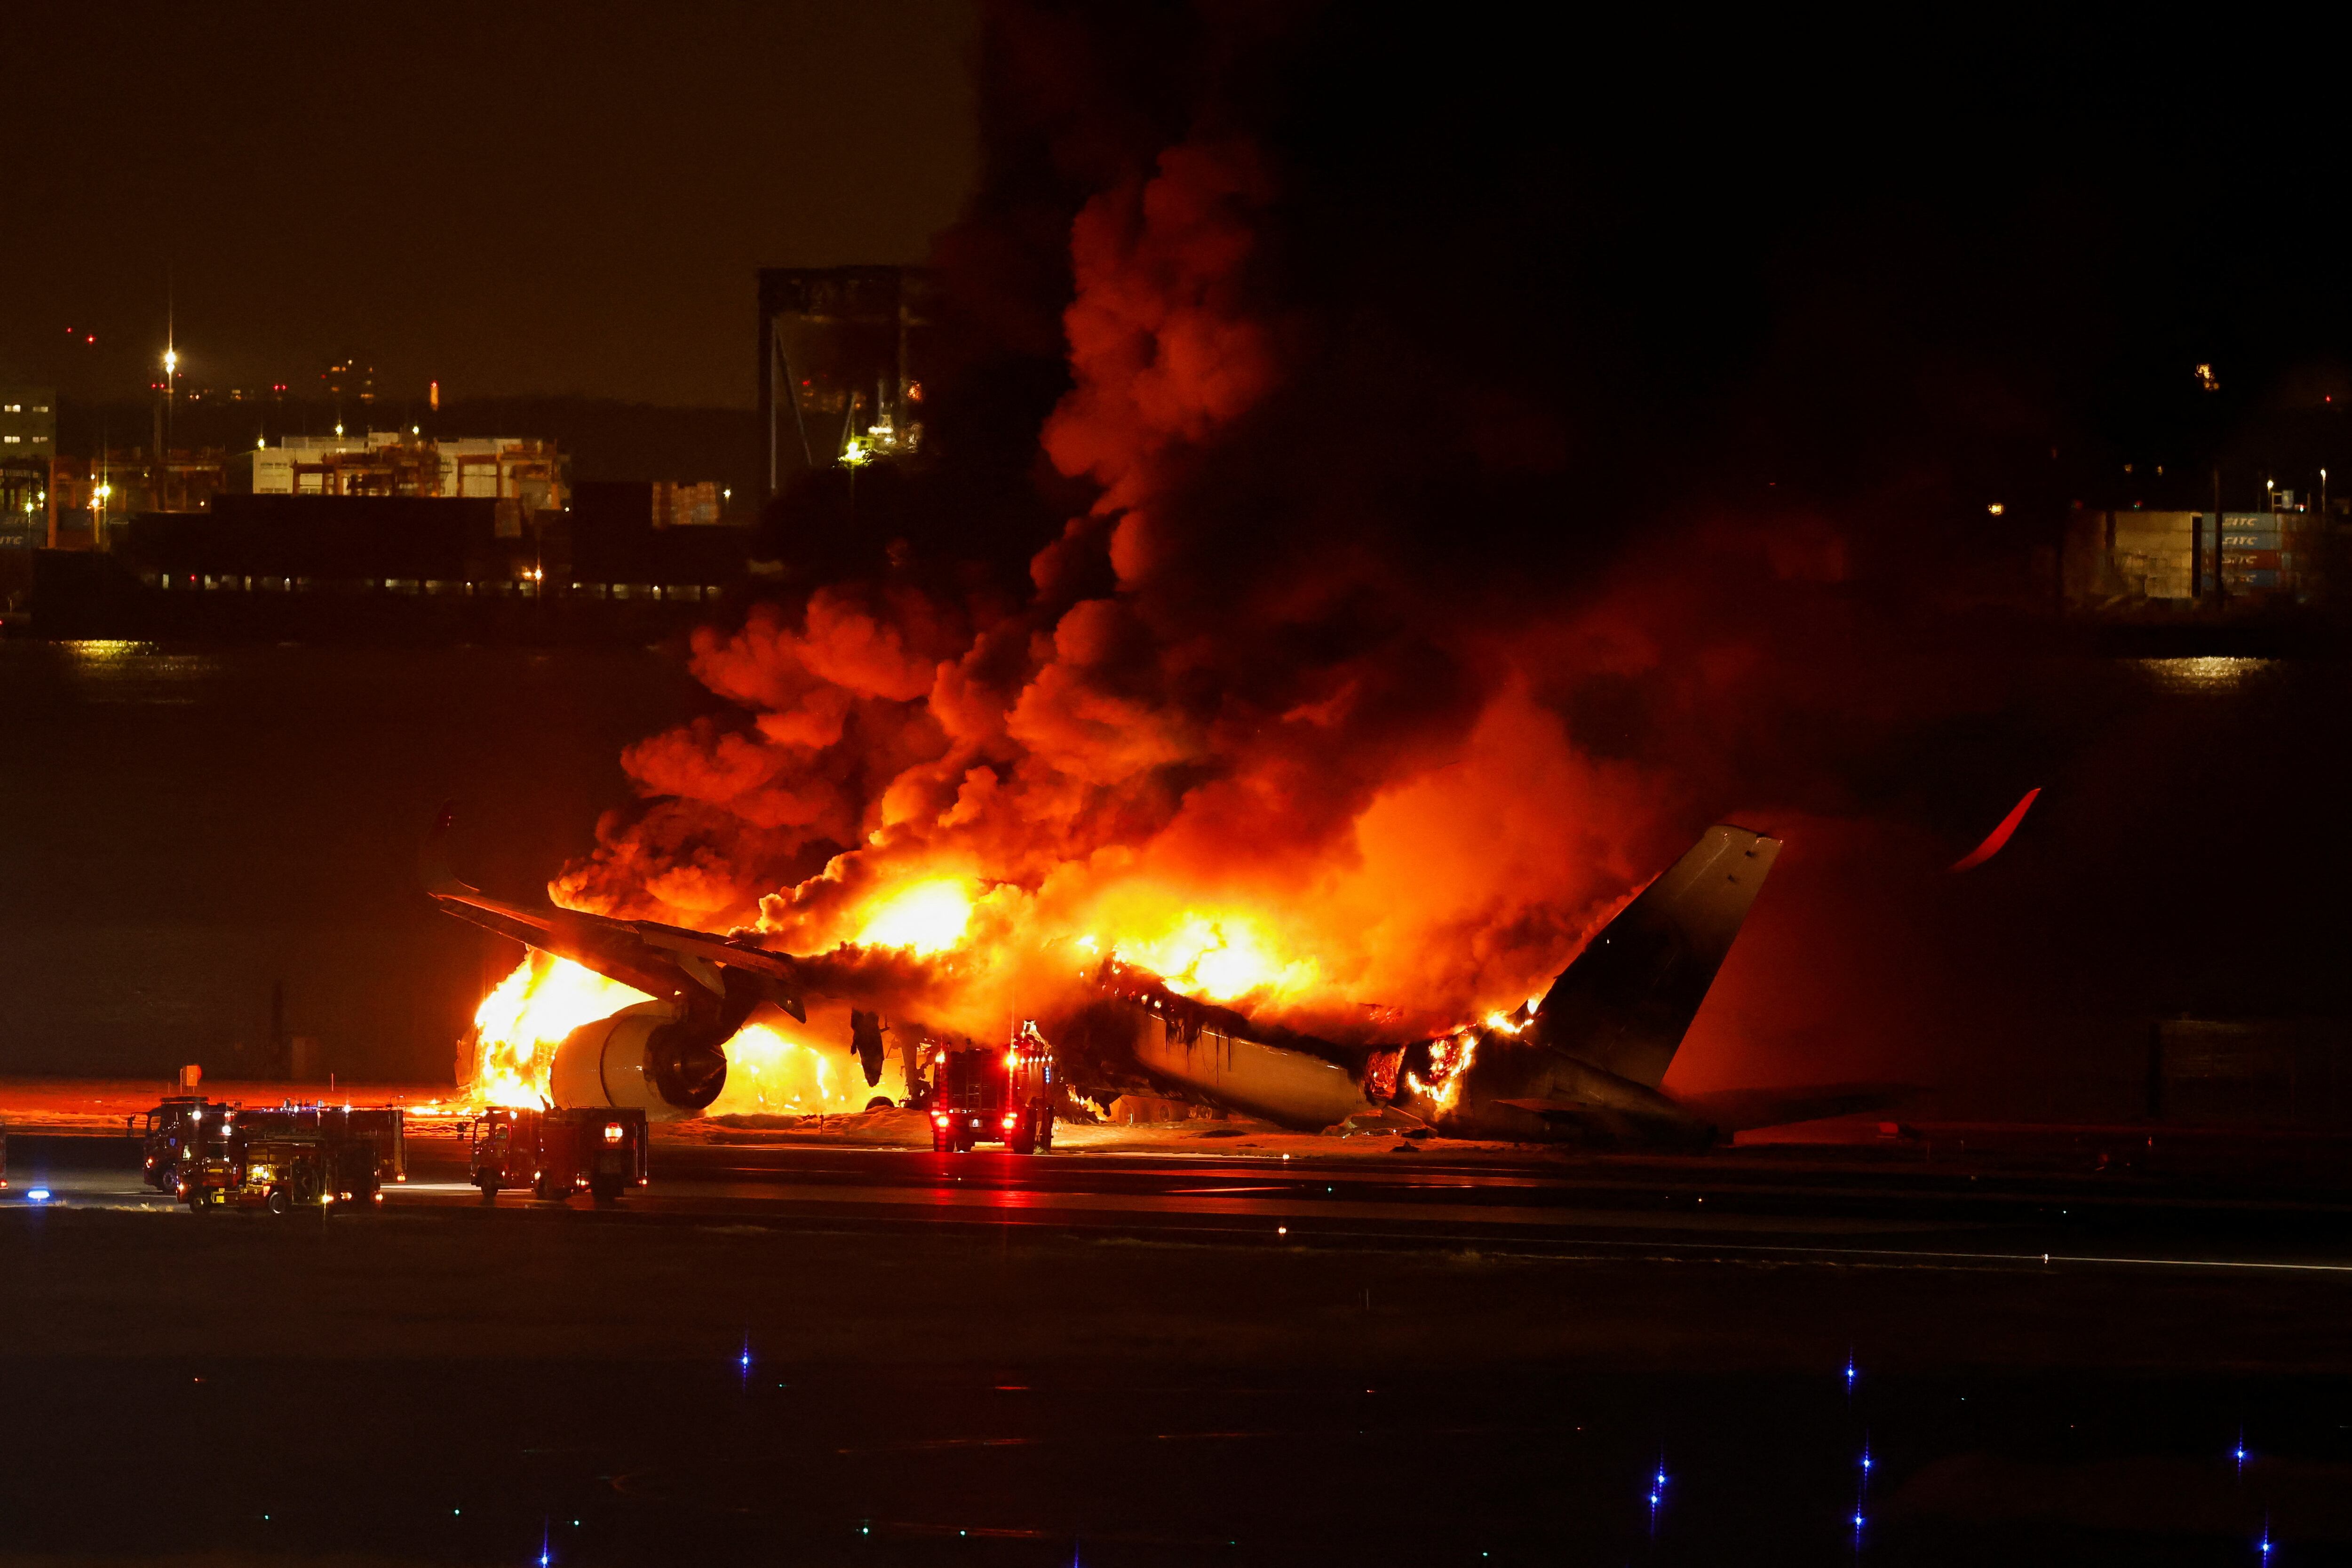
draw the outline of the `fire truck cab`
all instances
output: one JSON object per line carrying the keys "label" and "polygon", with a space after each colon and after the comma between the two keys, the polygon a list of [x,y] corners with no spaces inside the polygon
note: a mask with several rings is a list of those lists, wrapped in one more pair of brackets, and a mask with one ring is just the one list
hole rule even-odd
{"label": "fire truck cab", "polygon": [[537,1199],[560,1202],[585,1189],[600,1205],[615,1202],[627,1188],[646,1184],[646,1121],[642,1109],[509,1110],[494,1108],[474,1121],[469,1130],[469,1180],[490,1204],[501,1188],[529,1186]]}
{"label": "fire truck cab", "polygon": [[382,1203],[375,1147],[371,1142],[331,1133],[226,1137],[189,1150],[178,1167],[176,1193],[194,1213],[211,1207],[264,1207],[276,1215],[341,1203],[366,1206]]}
{"label": "fire truck cab", "polygon": [[142,1143],[142,1180],[158,1191],[176,1191],[180,1166],[194,1143],[202,1140],[204,1123],[209,1111],[226,1110],[226,1107],[212,1107],[203,1095],[168,1097],[144,1115]]}
{"label": "fire truck cab", "polygon": [[1024,1023],[1007,1049],[998,1051],[967,1042],[934,1043],[929,1049],[932,1071],[925,1103],[931,1123],[934,1152],[963,1152],[984,1142],[1001,1142],[1012,1152],[1024,1154],[1051,1150],[1054,1131],[1054,1082],[1051,1047],[1032,1023]]}

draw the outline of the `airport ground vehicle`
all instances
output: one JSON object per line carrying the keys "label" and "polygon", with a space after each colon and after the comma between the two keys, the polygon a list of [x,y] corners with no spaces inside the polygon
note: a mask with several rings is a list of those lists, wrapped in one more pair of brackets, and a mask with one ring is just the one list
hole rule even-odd
{"label": "airport ground vehicle", "polygon": [[180,1168],[194,1153],[212,1152],[217,1144],[236,1145],[268,1137],[320,1138],[364,1143],[374,1151],[376,1183],[405,1181],[404,1111],[397,1108],[358,1108],[289,1101],[274,1106],[247,1107],[240,1103],[210,1102],[201,1096],[169,1097],[145,1115],[142,1176],[149,1185],[163,1191],[177,1191]]}
{"label": "airport ground vehicle", "polygon": [[1052,1049],[1033,1024],[1024,1024],[1008,1048],[999,1051],[962,1042],[931,1047],[931,1078],[924,1103],[931,1120],[934,1152],[962,1152],[983,1142],[1002,1142],[1010,1152],[1024,1154],[1050,1150],[1054,1137],[1054,1090]]}
{"label": "airport ground vehicle", "polygon": [[501,1188],[529,1186],[539,1200],[560,1201],[586,1189],[599,1205],[614,1203],[627,1188],[646,1184],[646,1120],[641,1109],[518,1110],[493,1109],[474,1121],[469,1130],[469,1179],[490,1203]]}
{"label": "airport ground vehicle", "polygon": [[193,1142],[199,1139],[209,1104],[203,1095],[168,1097],[144,1115],[142,1180],[159,1191],[175,1191],[180,1166]]}
{"label": "airport ground vehicle", "polygon": [[335,1203],[369,1205],[382,1202],[375,1146],[367,1139],[316,1133],[250,1136],[232,1135],[191,1150],[179,1166],[176,1191],[194,1213],[208,1207],[264,1207],[278,1215]]}

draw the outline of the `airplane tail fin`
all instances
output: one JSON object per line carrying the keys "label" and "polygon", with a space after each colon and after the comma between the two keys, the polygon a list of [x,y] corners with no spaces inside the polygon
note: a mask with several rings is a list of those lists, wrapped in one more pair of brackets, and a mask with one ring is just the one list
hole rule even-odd
{"label": "airplane tail fin", "polygon": [[429,896],[439,898],[477,894],[478,890],[457,878],[450,867],[446,841],[456,815],[457,804],[454,800],[443,804],[426,837],[420,844],[417,870],[420,882]]}
{"label": "airplane tail fin", "polygon": [[1733,826],[1717,825],[1612,919],[1556,980],[1535,1016],[1543,1045],[1653,1089],[1660,1084],[1781,847],[1779,840]]}

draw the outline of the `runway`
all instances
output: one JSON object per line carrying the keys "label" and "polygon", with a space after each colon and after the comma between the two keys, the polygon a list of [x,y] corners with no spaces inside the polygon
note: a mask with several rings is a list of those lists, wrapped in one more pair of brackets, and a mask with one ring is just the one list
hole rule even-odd
{"label": "runway", "polygon": [[[962,1153],[815,1145],[658,1143],[652,1152],[650,1183],[606,1211],[580,1197],[557,1205],[509,1190],[487,1209],[502,1222],[742,1224],[784,1229],[877,1232],[1030,1229],[1202,1245],[1336,1249],[1465,1248],[1544,1255],[1637,1254],[1691,1258],[1774,1258],[1951,1268],[2094,1266],[2352,1273],[2352,1194],[2325,1184],[2228,1185],[2130,1173],[2034,1172],[1737,1153],[1681,1157],[1449,1159],[1443,1144],[1415,1145],[1412,1152],[1318,1158],[1190,1152]],[[18,1138],[14,1203],[37,1181],[67,1205],[169,1209],[168,1200],[139,1184],[121,1141]],[[484,1212],[481,1195],[466,1183],[461,1147],[446,1139],[412,1139],[409,1181],[387,1189],[386,1209]]]}
{"label": "runway", "polygon": [[[2341,1187],[2318,1180],[2223,1185],[2153,1172],[1952,1164],[1818,1150],[1649,1158],[1343,1147],[1322,1158],[1225,1151],[959,1155],[805,1143],[656,1143],[650,1184],[609,1209],[507,1193],[485,1207],[446,1137],[411,1141],[412,1176],[373,1212],[190,1214],[142,1185],[125,1140],[14,1137],[0,1221],[0,1363],[26,1407],[59,1412],[0,1487],[21,1539],[54,1550],[85,1522],[57,1499],[121,1448],[126,1410],[240,1436],[238,1466],[159,1468],[116,1510],[120,1532],[155,1555],[196,1534],[262,1557],[364,1540],[406,1562],[524,1561],[552,1535],[561,1561],[793,1561],[1052,1568],[1092,1564],[1709,1562],[1838,1558],[1855,1454],[1874,1444],[1886,1489],[1872,1557],[1889,1562],[2223,1561],[2266,1516],[2305,1563],[2352,1548],[2342,1415],[2352,1356],[2342,1305],[2352,1266]],[[1664,1452],[1674,1479],[1670,1550],[1652,1551],[1645,1487]],[[2225,1455],[2242,1430],[2258,1454],[2242,1471]]]}

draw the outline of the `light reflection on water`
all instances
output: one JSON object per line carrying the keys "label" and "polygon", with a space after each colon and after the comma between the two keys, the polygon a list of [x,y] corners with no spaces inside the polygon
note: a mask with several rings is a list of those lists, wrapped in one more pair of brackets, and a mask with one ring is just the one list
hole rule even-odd
{"label": "light reflection on water", "polygon": [[2202,657],[2144,658],[2132,661],[2153,689],[2170,695],[2222,695],[2235,691],[2252,680],[2260,679],[2282,662],[2273,658],[2210,656]]}
{"label": "light reflection on water", "polygon": [[222,673],[225,661],[215,653],[170,652],[151,642],[127,639],[88,639],[53,644],[62,658],[62,667],[79,700],[99,704],[132,704],[177,707],[199,702],[203,685]]}

